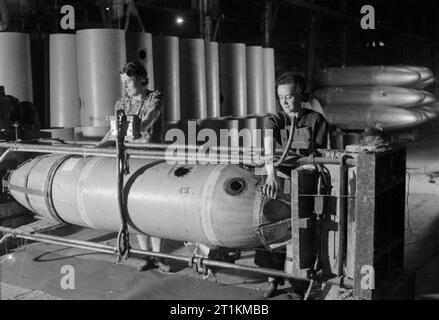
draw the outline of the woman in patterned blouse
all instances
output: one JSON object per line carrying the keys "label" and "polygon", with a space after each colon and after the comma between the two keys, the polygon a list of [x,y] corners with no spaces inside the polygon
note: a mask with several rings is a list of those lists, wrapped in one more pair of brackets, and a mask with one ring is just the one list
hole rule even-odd
{"label": "woman in patterned blouse", "polygon": [[[163,96],[160,91],[151,91],[147,89],[148,81],[148,76],[144,66],[136,62],[128,62],[120,72],[120,76],[124,91],[124,95],[115,103],[115,114],[117,110],[124,110],[127,116],[134,115],[140,119],[141,137],[134,142],[143,143],[161,143],[162,130]],[[143,235],[137,235],[139,245],[142,250],[151,250],[155,252],[160,252],[162,248],[162,239]],[[170,272],[170,266],[162,259],[147,258],[138,268],[138,271],[142,271],[157,267],[164,272]],[[103,146],[107,141],[110,134],[110,130],[97,146]]]}

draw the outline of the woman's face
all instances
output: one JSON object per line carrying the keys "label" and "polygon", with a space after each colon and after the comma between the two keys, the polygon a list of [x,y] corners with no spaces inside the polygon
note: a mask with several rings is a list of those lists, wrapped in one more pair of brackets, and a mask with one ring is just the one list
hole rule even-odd
{"label": "woman's face", "polygon": [[136,96],[140,94],[144,91],[144,86],[142,85],[142,81],[140,80],[135,77],[130,77],[126,74],[121,74],[120,76],[124,91],[130,97]]}
{"label": "woman's face", "polygon": [[293,85],[291,84],[284,84],[278,86],[277,92],[280,104],[284,111],[284,112],[289,113],[297,112],[300,110],[300,106],[296,103],[295,105],[295,96],[293,93]]}

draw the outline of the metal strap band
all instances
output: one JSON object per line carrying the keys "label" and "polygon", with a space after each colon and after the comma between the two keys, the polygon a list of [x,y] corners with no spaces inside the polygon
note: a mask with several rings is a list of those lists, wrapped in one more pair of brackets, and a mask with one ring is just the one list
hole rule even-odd
{"label": "metal strap band", "polygon": [[23,192],[26,202],[30,210],[31,210],[36,213],[36,211],[31,204],[29,198],[29,194],[34,195],[33,191],[32,193],[28,192],[28,187],[29,177],[34,167],[43,159],[49,156],[47,155],[43,155],[26,162],[21,166],[19,168],[27,164],[28,163],[30,163],[30,167],[25,176],[24,177],[24,186],[21,191]]}
{"label": "metal strap band", "polygon": [[49,170],[48,177],[45,184],[44,189],[44,199],[49,213],[52,218],[61,223],[67,223],[61,219],[60,215],[57,213],[53,203],[52,191],[52,187],[54,178],[57,171],[64,162],[73,157],[73,155],[65,155],[55,161],[52,165]]}
{"label": "metal strap band", "polygon": [[40,190],[37,190],[29,189],[15,185],[13,185],[8,182],[5,183],[6,187],[10,190],[13,190],[19,192],[23,192],[21,193],[31,195],[38,196],[44,196],[44,192]]}

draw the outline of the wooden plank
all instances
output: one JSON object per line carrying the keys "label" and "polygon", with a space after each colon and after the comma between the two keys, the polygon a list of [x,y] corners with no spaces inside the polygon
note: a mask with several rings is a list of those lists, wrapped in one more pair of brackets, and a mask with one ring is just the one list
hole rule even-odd
{"label": "wooden plank", "polygon": [[375,193],[376,171],[375,173],[376,163],[375,154],[360,153],[357,162],[357,179],[356,183],[357,193],[357,201],[355,217],[356,225],[356,243],[355,262],[354,285],[354,294],[357,298],[369,300],[372,299],[372,293],[373,285],[368,286],[363,284],[368,283],[364,279],[365,273],[361,274],[366,270],[373,270],[374,262],[374,248],[375,226]]}

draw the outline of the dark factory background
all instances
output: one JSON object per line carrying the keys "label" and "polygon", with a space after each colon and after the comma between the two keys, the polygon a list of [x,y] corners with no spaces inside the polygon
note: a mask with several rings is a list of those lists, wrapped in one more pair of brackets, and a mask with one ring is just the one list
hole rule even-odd
{"label": "dark factory background", "polygon": [[[212,41],[223,42],[242,42],[248,45],[261,45],[275,48],[276,71],[291,70],[304,73],[312,83],[314,70],[325,67],[348,65],[420,65],[430,68],[435,74],[439,73],[439,29],[437,16],[439,12],[437,1],[431,0],[414,1],[378,0],[367,1],[359,0],[308,1],[298,0],[267,1],[261,0],[244,1],[220,0],[209,1],[209,6],[201,12],[197,0],[144,0],[135,2],[146,31],[155,35],[177,36],[183,38],[208,38]],[[75,5],[76,30],[88,28],[124,28],[125,18],[118,18],[118,5],[109,0],[87,1],[58,0],[20,1],[7,1],[9,14],[8,32],[26,32],[31,34],[34,102],[40,110],[41,125],[49,128],[50,119],[49,110],[49,34],[67,32],[60,27],[61,7],[66,4]],[[361,7],[367,4],[375,8],[376,30],[363,30],[360,25]],[[129,31],[139,31],[140,27],[134,17],[129,25]],[[439,83],[429,89],[438,95]]]}
{"label": "dark factory background", "polygon": [[[263,299],[317,299],[338,300],[439,299],[439,236],[439,80],[439,5],[437,0],[55,0],[0,0],[0,184],[0,292],[5,285],[12,300],[20,296],[14,288],[34,288],[54,297],[70,299]],[[59,263],[73,265],[79,270],[77,290],[58,289]],[[134,235],[147,235],[164,239],[164,247],[150,253]],[[65,27],[66,6],[74,6],[74,28]],[[374,10],[374,28],[365,27],[365,5]],[[281,253],[280,266],[263,266],[276,249]],[[282,146],[269,153],[271,127]],[[155,117],[151,124],[140,117],[146,100],[149,117]],[[65,258],[37,259],[40,253],[59,255]],[[122,262],[132,246],[134,257]],[[153,140],[149,130],[166,138]],[[132,74],[124,66],[137,69],[142,75]],[[364,285],[369,269],[374,276]]]}

